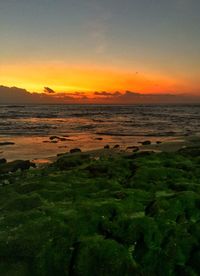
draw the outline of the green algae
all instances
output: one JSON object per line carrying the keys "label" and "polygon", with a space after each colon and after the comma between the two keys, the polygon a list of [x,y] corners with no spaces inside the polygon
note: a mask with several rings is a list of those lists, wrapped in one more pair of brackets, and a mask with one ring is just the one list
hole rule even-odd
{"label": "green algae", "polygon": [[63,155],[53,164],[43,169],[29,170],[0,176],[0,270],[0,275],[18,275],[22,276],[31,275],[114,275],[198,275],[200,271],[199,263],[200,249],[200,167],[199,156],[192,147],[191,155],[189,149],[175,153],[154,153],[136,154],[131,156],[103,157],[98,160],[93,159],[87,154]]}

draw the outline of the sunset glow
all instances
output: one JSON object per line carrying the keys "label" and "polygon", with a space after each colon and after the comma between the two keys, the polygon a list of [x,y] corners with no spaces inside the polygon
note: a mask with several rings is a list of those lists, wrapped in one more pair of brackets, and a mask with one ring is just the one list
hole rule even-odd
{"label": "sunset glow", "polygon": [[107,91],[111,92],[128,90],[136,92],[149,93],[183,93],[196,92],[196,88],[194,84],[190,83],[187,83],[183,80],[175,78],[163,76],[155,73],[145,72],[145,74],[132,70],[127,71],[122,69],[118,70],[114,68],[103,68],[92,66],[72,66],[70,67],[63,64],[52,64],[54,65],[47,64],[45,65],[37,64],[31,65],[10,65],[4,66],[0,78],[0,83],[7,86],[11,86],[15,83],[15,86],[22,87],[33,92],[42,92],[44,86],[48,86],[52,88],[57,92],[74,92],[79,91],[84,92],[88,95],[95,91]]}

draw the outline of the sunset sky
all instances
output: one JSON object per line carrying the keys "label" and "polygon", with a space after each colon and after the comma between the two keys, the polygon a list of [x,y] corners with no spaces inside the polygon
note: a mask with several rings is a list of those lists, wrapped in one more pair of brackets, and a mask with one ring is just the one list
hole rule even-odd
{"label": "sunset sky", "polygon": [[127,90],[144,93],[175,93],[200,94],[200,0],[194,0],[55,0],[1,0],[0,5],[0,33],[1,37],[0,50],[0,85],[21,87],[33,92],[43,92],[43,87],[47,86],[57,92],[72,92],[81,91],[87,94],[96,91],[122,92]]}

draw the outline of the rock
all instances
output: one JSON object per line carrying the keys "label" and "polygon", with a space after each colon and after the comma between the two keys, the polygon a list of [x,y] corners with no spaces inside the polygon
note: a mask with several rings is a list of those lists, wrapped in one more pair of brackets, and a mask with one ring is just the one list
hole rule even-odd
{"label": "rock", "polygon": [[141,151],[136,153],[135,153],[131,155],[126,156],[127,159],[133,159],[142,158],[156,153],[153,151]]}
{"label": "rock", "polygon": [[4,173],[15,172],[20,169],[22,171],[27,170],[31,167],[35,168],[36,167],[35,163],[31,162],[28,160],[14,160],[16,161],[9,162],[5,164],[2,164],[0,167],[0,173]]}
{"label": "rock", "polygon": [[52,140],[51,143],[58,143],[58,141],[54,140]]}
{"label": "rock", "polygon": [[44,141],[42,142],[44,143],[49,143],[51,142],[46,140]]}
{"label": "rock", "polygon": [[149,216],[153,216],[152,217],[156,215],[159,211],[159,207],[158,203],[154,200],[152,201],[146,206],[145,211],[145,215]]}
{"label": "rock", "polygon": [[3,164],[4,164],[8,161],[4,158],[1,158],[0,161],[0,165]]}
{"label": "rock", "polygon": [[126,195],[125,193],[121,191],[118,191],[114,193],[115,198],[119,199],[123,199],[127,196]]}
{"label": "rock", "polygon": [[3,179],[3,185],[9,185],[10,184],[9,180],[5,179],[4,181]]}
{"label": "rock", "polygon": [[67,139],[65,138],[59,138],[60,141],[67,141]]}
{"label": "rock", "polygon": [[70,149],[70,153],[76,153],[81,152],[81,149],[77,148],[72,148],[74,149]]}
{"label": "rock", "polygon": [[56,157],[60,157],[66,154],[64,153],[60,153],[56,155],[58,156]]}
{"label": "rock", "polygon": [[104,139],[100,137],[96,137],[98,138],[95,138],[95,140],[99,140],[99,141]]}
{"label": "rock", "polygon": [[56,136],[50,136],[49,139],[51,140],[60,139],[60,137]]}
{"label": "rock", "polygon": [[113,148],[116,149],[120,147],[120,145],[116,144],[116,146],[115,144]]}
{"label": "rock", "polygon": [[0,146],[12,145],[16,145],[15,144],[14,142],[0,142]]}
{"label": "rock", "polygon": [[159,141],[156,141],[156,144],[161,144],[163,142]]}
{"label": "rock", "polygon": [[102,163],[95,163],[90,165],[85,169],[91,174],[91,175],[96,177],[104,175],[108,175],[108,173],[109,169],[107,165]]}
{"label": "rock", "polygon": [[75,167],[79,166],[90,161],[90,156],[89,154],[85,154],[69,155],[63,154],[62,156],[61,154],[57,161],[53,164],[55,166],[61,170],[66,170],[71,169]]}
{"label": "rock", "polygon": [[105,145],[104,148],[105,149],[109,149],[111,147],[109,145]]}
{"label": "rock", "polygon": [[139,147],[134,147],[136,148],[133,148],[132,152],[138,152],[139,151]]}
{"label": "rock", "polygon": [[200,147],[184,147],[186,148],[182,148],[178,150],[178,153],[184,156],[187,156],[196,157],[200,156]]}
{"label": "rock", "polygon": [[139,151],[139,147],[135,146],[130,146],[126,148],[126,150],[131,149],[132,149],[133,152],[135,152]]}
{"label": "rock", "polygon": [[151,141],[147,140],[139,143],[143,144],[141,145],[150,145],[151,143]]}

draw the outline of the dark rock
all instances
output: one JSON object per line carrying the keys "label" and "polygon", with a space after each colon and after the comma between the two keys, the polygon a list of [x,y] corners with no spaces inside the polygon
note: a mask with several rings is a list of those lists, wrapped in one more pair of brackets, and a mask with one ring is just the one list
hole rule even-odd
{"label": "dark rock", "polygon": [[67,153],[59,153],[58,152],[57,157],[60,157],[66,154]]}
{"label": "dark rock", "polygon": [[0,167],[0,173],[4,173],[15,172],[19,169],[22,171],[27,170],[31,167],[35,168],[36,167],[35,163],[31,162],[28,160],[14,160],[16,161],[9,162],[5,164],[2,164]]}
{"label": "dark rock", "polygon": [[143,144],[141,145],[150,145],[151,143],[151,141],[147,140],[139,143]]}
{"label": "dark rock", "polygon": [[163,142],[159,141],[156,141],[156,144],[161,144]]}
{"label": "dark rock", "polygon": [[67,141],[68,139],[63,137],[55,136],[51,136],[49,139],[52,141],[58,140],[61,141]]}
{"label": "dark rock", "polygon": [[44,143],[50,143],[50,141],[46,140],[44,141],[42,142]]}
{"label": "dark rock", "polygon": [[65,138],[59,138],[60,141],[67,141],[67,139]]}
{"label": "dark rock", "polygon": [[58,141],[54,140],[52,140],[51,143],[58,143]]}
{"label": "dark rock", "polygon": [[0,142],[0,146],[11,145],[15,145],[15,143],[13,142]]}
{"label": "dark rock", "polygon": [[1,158],[0,161],[0,165],[3,164],[4,164],[8,161],[4,158]]}
{"label": "dark rock", "polygon": [[74,149],[70,149],[70,153],[76,153],[81,152],[81,149],[77,148],[72,148]]}
{"label": "dark rock", "polygon": [[116,144],[116,146],[115,144],[113,148],[116,149],[120,147],[120,145]]}
{"label": "dark rock", "polygon": [[126,148],[127,150],[132,149],[133,152],[135,152],[139,151],[139,147],[135,146],[130,146]]}
{"label": "dark rock", "polygon": [[60,139],[60,137],[56,136],[50,136],[49,139],[51,140]]}
{"label": "dark rock", "polygon": [[104,148],[105,149],[109,149],[111,147],[109,145],[105,145]]}
{"label": "dark rock", "polygon": [[95,138],[95,140],[102,140],[104,139],[100,137],[96,137],[98,138]]}

